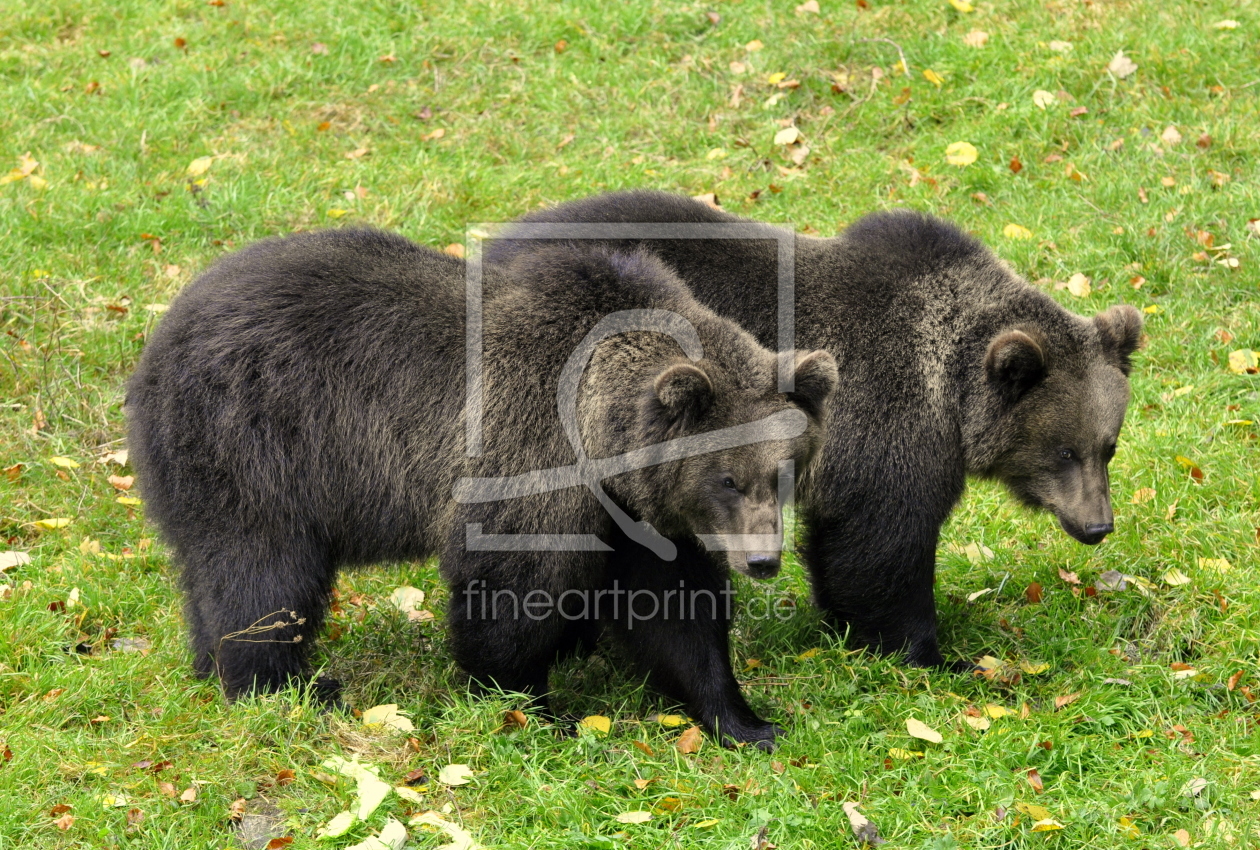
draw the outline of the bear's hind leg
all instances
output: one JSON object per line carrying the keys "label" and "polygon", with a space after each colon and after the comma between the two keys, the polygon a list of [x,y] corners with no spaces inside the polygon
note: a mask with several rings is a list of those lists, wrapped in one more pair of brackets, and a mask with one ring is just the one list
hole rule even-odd
{"label": "bear's hind leg", "polygon": [[335,572],[326,548],[308,539],[291,539],[282,543],[246,538],[231,546],[212,536],[220,547],[189,552],[183,559],[182,582],[185,591],[194,658],[194,670],[200,675],[217,672],[229,701],[251,691],[276,691],[304,675],[312,642],[324,619]]}

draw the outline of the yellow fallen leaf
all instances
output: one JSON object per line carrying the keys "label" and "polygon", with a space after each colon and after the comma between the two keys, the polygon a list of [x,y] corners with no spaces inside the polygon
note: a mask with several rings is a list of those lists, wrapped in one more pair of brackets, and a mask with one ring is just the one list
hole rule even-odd
{"label": "yellow fallen leaf", "polygon": [[608,717],[599,715],[595,715],[585,717],[580,721],[579,725],[594,732],[605,735],[610,733],[611,729],[611,721]]}
{"label": "yellow fallen leaf", "polygon": [[327,215],[332,218],[339,218],[349,214],[349,210],[341,208],[331,208],[327,210]]}
{"label": "yellow fallen leaf", "polygon": [[105,808],[124,808],[130,805],[130,799],[124,794],[120,792],[116,794],[106,794],[101,797],[101,802]]}
{"label": "yellow fallen leaf", "polygon": [[972,728],[978,731],[984,731],[990,728],[991,722],[987,717],[976,717],[965,715],[963,717],[964,722]]}
{"label": "yellow fallen leaf", "polygon": [[821,649],[817,648],[812,648],[797,656],[797,660],[804,660],[812,658],[818,655]]}
{"label": "yellow fallen leaf", "polygon": [[974,6],[967,0],[949,0],[951,6],[961,13],[970,13],[974,11]]}
{"label": "yellow fallen leaf", "polygon": [[973,30],[965,35],[962,40],[965,45],[974,48],[980,48],[984,47],[989,39],[988,33],[980,30]]}
{"label": "yellow fallen leaf", "polygon": [[713,160],[723,158],[727,156],[727,151],[721,148],[713,148],[706,155],[706,159]]}
{"label": "yellow fallen leaf", "polygon": [[466,764],[448,764],[439,771],[438,777],[438,781],[445,785],[452,786],[458,786],[468,784],[474,775],[474,771]]}
{"label": "yellow fallen leaf", "polygon": [[710,828],[720,823],[720,820],[716,818],[709,818],[699,822],[694,825],[696,828],[705,829]]}
{"label": "yellow fallen leaf", "polygon": [[768,75],[767,80],[767,84],[774,85],[787,78],[787,74],[783,72],[776,72]]}
{"label": "yellow fallen leaf", "polygon": [[1043,110],[1054,104],[1056,99],[1054,93],[1044,90],[1035,90],[1032,97],[1035,106]]}
{"label": "yellow fallen leaf", "polygon": [[959,141],[947,145],[945,158],[948,164],[964,167],[973,163],[978,159],[978,150],[971,143]]}
{"label": "yellow fallen leaf", "polygon": [[1163,308],[1159,305],[1150,305],[1143,308],[1143,312],[1150,315],[1157,315],[1163,313]]}
{"label": "yellow fallen leaf", "polygon": [[925,754],[921,751],[915,751],[894,747],[889,749],[888,753],[890,757],[901,760],[907,760],[917,758],[923,758]]}
{"label": "yellow fallen leaf", "polygon": [[764,46],[762,42],[755,39],[745,44],[744,48],[748,52],[756,52],[762,50]]}
{"label": "yellow fallen leaf", "polygon": [[1156,490],[1152,488],[1140,488],[1134,492],[1131,501],[1134,504],[1141,504],[1153,500],[1156,496]]}
{"label": "yellow fallen leaf", "polygon": [[1189,584],[1192,580],[1180,570],[1176,568],[1172,568],[1165,572],[1161,577],[1164,582],[1171,586],[1180,586]]}
{"label": "yellow fallen leaf", "polygon": [[994,591],[994,588],[987,587],[972,593],[967,596],[967,602],[973,602],[985,595]]}
{"label": "yellow fallen leaf", "polygon": [[1225,19],[1212,24],[1212,28],[1220,30],[1232,30],[1236,28],[1240,25],[1237,20]]}
{"label": "yellow fallen leaf", "polygon": [[1038,805],[1021,802],[1015,803],[1015,809],[1020,812],[1027,815],[1037,821],[1046,820],[1052,818],[1052,813],[1047,809]]}
{"label": "yellow fallen leaf", "polygon": [[57,466],[69,469],[76,469],[80,467],[80,464],[76,461],[68,457],[60,456],[49,457],[49,462]]}
{"label": "yellow fallen leaf", "polygon": [[397,588],[390,594],[390,604],[402,613],[408,613],[418,610],[425,602],[425,592],[408,584]]}
{"label": "yellow fallen leaf", "polygon": [[1016,712],[996,704],[986,704],[984,708],[984,712],[989,718],[998,719],[1009,716],[1015,716]]}
{"label": "yellow fallen leaf", "polygon": [[1032,832],[1044,832],[1056,830],[1060,830],[1064,828],[1062,824],[1052,818],[1047,818],[1036,821],[1032,827]]}
{"label": "yellow fallen leaf", "polygon": [[40,528],[50,530],[64,528],[73,522],[73,518],[48,518],[37,520],[34,524]]}
{"label": "yellow fallen leaf", "polygon": [[916,718],[908,718],[906,721],[906,727],[909,734],[913,737],[933,743],[942,743],[943,739],[942,735]]}
{"label": "yellow fallen leaf", "polygon": [[397,704],[386,704],[375,706],[364,711],[362,717],[363,725],[379,725],[401,731],[414,731],[414,725],[410,719],[400,712]]}
{"label": "yellow fallen leaf", "polygon": [[130,507],[139,506],[142,502],[141,498],[130,496],[120,496],[115,499],[120,504]]}
{"label": "yellow fallen leaf", "polygon": [[485,850],[482,846],[476,843],[471,833],[459,826],[449,821],[437,812],[431,810],[414,816],[407,823],[411,826],[417,826],[422,825],[434,827],[445,832],[452,841],[442,846],[442,850]]}
{"label": "yellow fallen leaf", "polygon": [[1070,293],[1077,297],[1088,297],[1091,293],[1091,283],[1089,278],[1085,275],[1079,272],[1072,275],[1069,279],[1067,284],[1067,288]]}
{"label": "yellow fallen leaf", "polygon": [[1121,817],[1118,822],[1119,831],[1122,836],[1132,839],[1140,838],[1141,833],[1132,820],[1126,817]]}
{"label": "yellow fallen leaf", "polygon": [[687,722],[686,718],[680,715],[674,714],[658,715],[658,721],[664,726],[671,728],[682,726]]}
{"label": "yellow fallen leaf", "polygon": [[1079,692],[1076,693],[1055,697],[1054,703],[1056,711],[1078,700],[1082,694]]}
{"label": "yellow fallen leaf", "polygon": [[322,840],[340,837],[350,830],[357,820],[353,812],[346,810],[335,816],[327,823],[316,831],[316,840]]}
{"label": "yellow fallen leaf", "polygon": [[938,73],[931,69],[925,69],[923,72],[923,76],[931,83],[939,89],[943,84],[944,80]]}
{"label": "yellow fallen leaf", "polygon": [[1220,572],[1227,572],[1232,570],[1232,566],[1228,560],[1223,558],[1204,558],[1200,557],[1197,562],[1200,569],[1208,569]]}
{"label": "yellow fallen leaf", "polygon": [[423,804],[426,800],[425,796],[413,788],[404,785],[400,786],[394,786],[393,790],[395,795],[409,802],[419,804]]}
{"label": "yellow fallen leaf", "polygon": [[1016,240],[1024,240],[1033,239],[1033,232],[1027,228],[1017,224],[1012,223],[1006,225],[1003,229],[1003,234],[1006,238]]}
{"label": "yellow fallen leaf", "polygon": [[1035,663],[1027,661],[1021,661],[1019,665],[1020,669],[1025,673],[1029,675],[1038,675],[1047,671],[1051,668],[1049,663]]}
{"label": "yellow fallen leaf", "polygon": [[794,126],[781,129],[776,134],[774,138],[774,144],[779,145],[790,145],[799,141],[801,137],[799,130]]}
{"label": "yellow fallen leaf", "polygon": [[1138,70],[1138,65],[1125,55],[1123,51],[1118,51],[1108,64],[1107,69],[1120,80],[1130,76]]}
{"label": "yellow fallen leaf", "polygon": [[1246,349],[1240,349],[1230,353],[1228,357],[1229,371],[1235,374],[1245,374],[1254,373],[1260,369],[1260,354],[1254,350]]}
{"label": "yellow fallen leaf", "polygon": [[652,818],[652,813],[645,811],[630,811],[617,814],[615,820],[623,824],[639,824],[649,822]]}
{"label": "yellow fallen leaf", "polygon": [[194,159],[187,167],[186,172],[189,176],[198,177],[206,173],[214,162],[214,157],[209,156],[205,156]]}

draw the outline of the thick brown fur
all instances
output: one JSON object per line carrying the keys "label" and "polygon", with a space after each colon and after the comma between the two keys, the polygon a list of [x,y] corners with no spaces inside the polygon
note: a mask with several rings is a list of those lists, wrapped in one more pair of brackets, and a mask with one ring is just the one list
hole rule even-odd
{"label": "thick brown fur", "polygon": [[[152,336],[128,389],[129,445],[147,507],[180,567],[197,673],[218,673],[230,698],[255,688],[274,689],[303,674],[339,567],[441,555],[441,571],[453,590],[449,616],[453,654],[480,683],[544,696],[553,658],[608,626],[656,680],[712,731],[734,741],[772,742],[776,729],[755,715],[737,688],[728,659],[728,564],[747,569],[740,551],[721,559],[702,549],[696,535],[749,532],[772,505],[774,531],[780,534],[776,482],[780,460],[808,467],[836,378],[836,364],[825,352],[805,357],[811,397],[792,400],[777,391],[773,356],[736,325],[699,305],[677,278],[649,254],[610,254],[598,248],[544,247],[485,275],[483,452],[472,459],[465,454],[465,270],[462,262],[386,233],[345,229],[265,241],[220,261],[182,292]],[[589,330],[611,312],[666,309],[690,321],[704,346],[704,358],[691,362],[673,339],[654,331],[622,334],[600,342],[582,377],[576,404],[584,448],[592,460],[816,404],[801,436],[705,454],[616,475],[603,483],[612,500],[635,520],[650,523],[680,551],[675,561],[648,563],[585,486],[500,501],[461,505],[451,499],[459,477],[497,477],[574,464],[557,412],[557,379],[567,358]],[[579,617],[560,607],[538,618],[518,606],[532,593],[680,588],[718,594],[682,619],[626,607],[606,612],[598,600]],[[488,534],[596,534],[612,547],[604,552],[469,551],[469,522]],[[479,604],[497,592],[515,593],[518,608],[487,617]],[[721,486],[728,477],[742,482],[738,493]]]}
{"label": "thick brown fur", "polygon": [[[939,531],[972,476],[1000,478],[1024,503],[1054,511],[1064,529],[1085,544],[1098,543],[1113,527],[1106,474],[1128,401],[1130,356],[1140,343],[1141,314],[1131,306],[1117,305],[1090,319],[1071,313],[1019,277],[980,243],[944,221],[900,210],[866,216],[834,239],[795,236],[795,345],[831,351],[844,366],[828,423],[826,444],[809,488],[801,495],[807,538],[805,555],[818,603],[860,642],[886,652],[904,650],[913,665],[941,665],[933,594],[935,554]],[[623,240],[603,243],[621,249],[647,247],[686,280],[700,301],[739,323],[772,349],[778,342],[778,228],[757,224],[765,238]],[[526,216],[522,221],[602,223],[752,223],[685,197],[644,191],[592,197]],[[510,229],[487,253],[487,262],[503,262],[532,242],[512,241]]]}

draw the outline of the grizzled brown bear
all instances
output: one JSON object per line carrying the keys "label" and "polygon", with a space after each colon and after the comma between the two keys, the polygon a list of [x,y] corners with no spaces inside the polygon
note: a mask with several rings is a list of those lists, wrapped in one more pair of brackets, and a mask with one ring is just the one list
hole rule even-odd
{"label": "grizzled brown bear", "polygon": [[[737,321],[768,347],[778,344],[779,237],[794,238],[794,343],[831,351],[844,365],[821,459],[800,507],[806,530],[805,556],[817,600],[857,641],[885,652],[904,650],[910,663],[927,667],[945,664],[938,645],[933,583],[939,529],[962,494],[967,475],[997,478],[1026,504],[1053,511],[1065,531],[1084,544],[1095,545],[1114,529],[1107,474],[1129,398],[1130,355],[1140,346],[1141,314],[1130,306],[1116,305],[1089,319],[1075,315],[1023,280],[979,242],[946,222],[906,210],[868,215],[834,238],[811,238],[737,217],[688,198],[646,190],[593,197],[529,215],[522,222],[548,223],[741,223],[752,230],[742,239],[664,238],[605,240],[613,248],[648,247],[684,279],[701,302]],[[501,262],[537,239],[511,239],[511,230],[487,252],[487,262]]]}
{"label": "grizzled brown bear", "polygon": [[779,476],[786,461],[806,472],[837,377],[835,361],[825,351],[798,355],[795,393],[778,392],[774,357],[736,324],[703,307],[660,261],[646,253],[555,246],[524,253],[507,269],[486,269],[475,334],[467,336],[464,262],[385,233],[342,229],[266,241],[220,260],[179,295],[150,340],[128,389],[129,444],[150,518],[156,522],[180,567],[197,673],[217,673],[230,699],[254,688],[275,689],[303,673],[339,567],[441,555],[441,572],[451,588],[450,637],[454,656],[479,683],[546,697],[548,669],[556,657],[607,627],[668,693],[723,739],[771,745],[776,729],[753,713],[737,687],[728,658],[729,566],[757,576],[777,570],[781,535]]}

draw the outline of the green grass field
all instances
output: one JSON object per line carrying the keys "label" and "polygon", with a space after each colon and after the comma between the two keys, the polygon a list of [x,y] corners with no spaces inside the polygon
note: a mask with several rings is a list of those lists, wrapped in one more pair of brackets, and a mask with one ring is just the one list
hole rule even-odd
{"label": "green grass field", "polygon": [[[482,3],[10,0],[0,11],[0,189],[0,551],[29,554],[0,578],[0,848],[224,848],[238,845],[233,813],[298,847],[316,846],[315,830],[356,801],[355,784],[320,766],[328,757],[356,755],[396,786],[415,771],[426,778],[323,847],[339,850],[376,834],[387,821],[433,810],[489,848],[822,848],[859,846],[842,804],[855,802],[893,848],[1248,847],[1260,840],[1258,497],[1259,376],[1230,371],[1230,352],[1260,350],[1260,194],[1254,189],[1260,145],[1260,6],[1254,2],[989,2],[819,0],[819,14],[782,2]],[[397,702],[416,724],[408,734],[317,711],[296,692],[226,706],[215,684],[191,677],[172,566],[139,507],[107,479],[131,472],[101,458],[123,447],[122,387],[165,303],[212,259],[261,237],[319,227],[372,223],[437,247],[463,241],[467,223],[508,220],[540,205],[627,186],[716,194],[727,210],[829,235],[868,211],[905,205],[954,219],[1070,308],[1088,314],[1122,301],[1146,310],[1148,345],[1136,360],[1133,401],[1111,474],[1118,529],[1100,548],[1084,548],[989,485],[973,486],[944,532],[937,592],[947,655],[1004,662],[991,677],[926,672],[850,650],[823,628],[798,564],[767,585],[742,582],[734,664],[755,707],[790,730],[776,754],[675,746],[683,730],[657,718],[674,710],[607,653],[564,665],[555,680],[562,712],[609,717],[611,731],[567,734],[531,715],[524,728],[502,728],[515,701],[471,699],[443,644],[443,593],[434,564],[388,565],[347,575],[318,659],[358,709]],[[421,588],[436,619],[414,623],[388,603],[399,585]],[[409,847],[442,847],[455,834],[411,825]],[[468,764],[474,777],[458,787],[436,781],[446,764]],[[910,737],[910,717],[940,731],[941,744]],[[974,145],[974,163],[947,163],[948,146]],[[1126,574],[1125,589],[1093,590],[1108,570]],[[800,130],[797,145],[774,143],[786,125]],[[795,602],[768,618],[766,599]]]}

